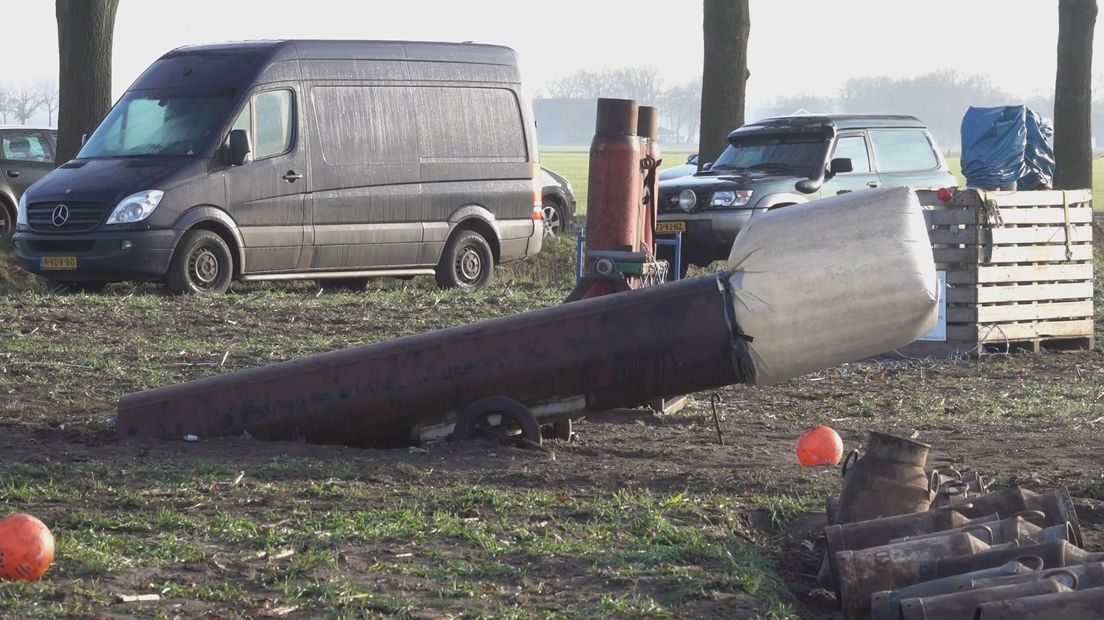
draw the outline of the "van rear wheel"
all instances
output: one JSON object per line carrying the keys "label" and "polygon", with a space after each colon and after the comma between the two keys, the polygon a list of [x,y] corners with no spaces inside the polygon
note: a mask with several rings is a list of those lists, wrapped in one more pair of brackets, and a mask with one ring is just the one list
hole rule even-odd
{"label": "van rear wheel", "polygon": [[489,244],[485,238],[475,231],[465,230],[452,237],[447,244],[436,270],[436,283],[443,288],[463,288],[480,289],[487,285],[491,279],[494,266],[494,258]]}
{"label": "van rear wheel", "polygon": [[188,231],[181,239],[171,260],[166,280],[169,291],[175,295],[192,294],[223,294],[229,289],[233,273],[233,262],[229,246],[220,236],[209,230],[196,229]]}

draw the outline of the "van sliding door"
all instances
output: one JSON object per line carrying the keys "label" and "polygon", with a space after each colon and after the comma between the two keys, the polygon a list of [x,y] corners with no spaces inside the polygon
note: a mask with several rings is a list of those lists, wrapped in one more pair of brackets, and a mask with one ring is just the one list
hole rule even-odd
{"label": "van sliding door", "polygon": [[314,247],[311,268],[321,270],[418,266],[419,262],[425,202],[419,176],[417,131],[409,87],[401,85],[356,85],[315,83],[310,90],[315,142],[312,150]]}

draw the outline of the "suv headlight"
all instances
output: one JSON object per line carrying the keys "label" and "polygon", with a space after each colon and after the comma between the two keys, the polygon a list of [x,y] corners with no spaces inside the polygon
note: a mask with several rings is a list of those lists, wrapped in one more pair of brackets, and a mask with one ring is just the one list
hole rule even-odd
{"label": "suv headlight", "polygon": [[713,193],[711,200],[710,205],[714,207],[735,207],[747,205],[753,193],[753,190],[733,190],[729,191],[721,191]]}
{"label": "suv headlight", "polygon": [[689,189],[683,189],[678,196],[678,206],[684,211],[688,212],[693,209],[697,201],[697,197],[694,191]]}
{"label": "suv headlight", "polygon": [[159,190],[147,190],[124,198],[116,207],[107,220],[105,224],[121,224],[139,222],[149,217],[163,198],[164,192]]}
{"label": "suv headlight", "polygon": [[21,197],[18,203],[16,223],[17,226],[28,226],[27,203],[26,192]]}

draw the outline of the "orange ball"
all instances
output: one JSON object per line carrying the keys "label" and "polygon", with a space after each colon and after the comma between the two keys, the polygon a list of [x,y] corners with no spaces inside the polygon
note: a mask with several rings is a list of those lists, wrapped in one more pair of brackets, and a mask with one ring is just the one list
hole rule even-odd
{"label": "orange ball", "polygon": [[54,559],[54,539],[48,527],[40,520],[30,515],[17,513],[9,515],[0,520],[0,579],[11,580],[36,580],[44,574]]}
{"label": "orange ball", "polygon": [[834,465],[838,464],[843,454],[843,446],[842,439],[836,431],[828,426],[820,425],[806,430],[798,439],[796,448],[798,460],[803,466]]}

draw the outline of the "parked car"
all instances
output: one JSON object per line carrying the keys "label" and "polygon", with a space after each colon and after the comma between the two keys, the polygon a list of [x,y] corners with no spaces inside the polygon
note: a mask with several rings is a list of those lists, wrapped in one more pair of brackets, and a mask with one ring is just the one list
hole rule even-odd
{"label": "parked car", "polygon": [[77,283],[86,288],[120,280],[163,281],[173,293],[222,293],[233,280],[317,279],[321,282],[360,288],[369,277],[434,275],[440,286],[479,288],[490,280],[494,265],[538,253],[544,236],[531,107],[524,104],[516,54],[510,48],[470,44],[360,41],[253,41],[179,48],[157,59],[124,94],[73,160],[49,173],[21,198],[14,244],[19,265],[55,283]]}
{"label": "parked car", "polygon": [[694,174],[698,171],[698,154],[695,153],[688,156],[685,164],[683,164],[660,170],[659,175],[659,180],[662,181],[681,177]]}
{"label": "parked car", "polygon": [[[703,266],[726,257],[739,230],[753,218],[769,210],[837,194],[882,186],[910,186],[916,188],[952,187],[957,184],[932,136],[918,118],[902,115],[838,115],[777,117],[742,126],[729,134],[729,145],[706,169],[695,174],[661,181],[657,233],[683,232],[683,269],[689,264]],[[663,247],[660,255],[671,259],[669,246]]]}
{"label": "parked car", "polygon": [[569,231],[573,225],[576,209],[576,201],[571,183],[563,176],[547,168],[542,167],[540,180],[542,185],[542,210],[547,234],[556,235]]}
{"label": "parked car", "polygon": [[11,235],[15,227],[17,205],[23,194],[29,186],[53,169],[56,149],[56,128],[42,127],[0,125],[0,238],[5,238]]}

